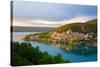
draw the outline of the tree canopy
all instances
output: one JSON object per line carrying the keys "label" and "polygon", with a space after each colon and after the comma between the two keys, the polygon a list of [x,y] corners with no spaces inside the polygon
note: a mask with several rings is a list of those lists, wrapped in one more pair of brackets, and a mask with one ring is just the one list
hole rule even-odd
{"label": "tree canopy", "polygon": [[51,57],[53,56],[51,56],[46,52],[41,52],[39,49],[39,47],[33,48],[35,47],[32,47],[30,43],[26,42],[13,42],[12,45],[12,51],[11,58],[12,56],[11,61],[11,65],[15,66],[30,65],[35,65],[44,64],[48,64],[63,63],[68,62],[70,61],[65,61],[62,59],[60,54],[56,54],[58,55]]}

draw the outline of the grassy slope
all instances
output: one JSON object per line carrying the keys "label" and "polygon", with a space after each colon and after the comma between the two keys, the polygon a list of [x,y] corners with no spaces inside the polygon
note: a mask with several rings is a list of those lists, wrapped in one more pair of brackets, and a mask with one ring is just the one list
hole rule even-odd
{"label": "grassy slope", "polygon": [[77,23],[67,24],[58,28],[57,28],[53,31],[56,31],[60,33],[64,32],[70,29],[74,32],[81,32],[82,33],[95,32],[96,34],[97,30],[97,19],[93,19],[95,20],[91,20],[84,23]]}

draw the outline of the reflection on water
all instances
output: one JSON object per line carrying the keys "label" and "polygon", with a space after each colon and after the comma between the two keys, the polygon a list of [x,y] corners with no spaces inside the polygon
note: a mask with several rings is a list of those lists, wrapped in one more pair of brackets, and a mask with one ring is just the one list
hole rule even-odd
{"label": "reflection on water", "polygon": [[29,42],[33,45],[31,46],[37,47],[38,46],[40,50],[44,52],[44,51],[48,52],[51,56],[55,56],[57,53],[61,54],[61,55],[64,60],[68,60],[67,59],[71,61],[72,62],[78,62],[91,61],[96,61],[96,54],[94,54],[90,56],[83,56],[85,55],[81,56],[83,55],[79,55],[69,52],[65,51],[59,48],[60,47],[53,46],[53,44],[51,45],[44,43],[42,43],[38,42],[34,41]]}
{"label": "reflection on water", "polygon": [[[58,45],[45,43],[41,43],[36,41],[31,41],[29,42],[33,45],[31,46],[37,47],[38,46],[40,50],[44,52],[45,51],[49,53],[47,54],[51,54],[49,55],[54,56],[59,53],[60,55],[61,53],[61,55],[64,60],[68,60],[72,62],[78,62],[91,61],[96,61],[97,60],[97,56],[96,53],[93,54],[89,56],[88,54],[88,56],[76,54],[72,53],[74,52],[69,52],[63,49],[63,48],[68,49],[64,47],[66,46],[59,45],[61,44]],[[34,33],[32,32],[13,32],[13,41],[19,41],[26,35],[30,33]]]}

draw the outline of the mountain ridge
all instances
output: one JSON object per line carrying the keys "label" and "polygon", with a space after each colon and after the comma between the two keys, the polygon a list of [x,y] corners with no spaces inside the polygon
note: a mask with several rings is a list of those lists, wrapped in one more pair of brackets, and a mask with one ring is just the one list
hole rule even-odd
{"label": "mountain ridge", "polygon": [[[54,31],[56,31],[60,33],[64,32],[65,31],[70,29],[74,32],[77,32],[75,31],[85,33],[91,32],[95,32],[96,34],[97,30],[97,19],[92,19],[94,20],[90,20],[84,23],[76,23],[66,24],[55,29]],[[90,31],[89,32],[89,30],[90,30]]]}
{"label": "mountain ridge", "polygon": [[54,29],[55,28],[47,27],[27,27],[15,26],[11,26],[12,31],[15,32],[46,32],[46,31]]}

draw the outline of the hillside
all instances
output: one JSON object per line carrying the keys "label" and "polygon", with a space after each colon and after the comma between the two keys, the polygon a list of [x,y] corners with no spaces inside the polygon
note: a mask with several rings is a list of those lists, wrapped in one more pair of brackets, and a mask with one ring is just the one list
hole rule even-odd
{"label": "hillside", "polygon": [[84,23],[77,23],[67,24],[63,26],[57,28],[51,31],[47,32],[43,32],[34,34],[30,34],[24,37],[23,40],[30,41],[37,41],[47,43],[61,44],[66,45],[66,49],[72,48],[75,44],[82,42],[86,42],[87,44],[91,44],[96,46],[97,42],[97,19],[93,20],[91,20]]}
{"label": "hillside", "polygon": [[92,32],[96,33],[97,31],[97,19],[93,19],[95,20],[91,20],[84,23],[78,23],[80,22],[69,24],[67,24],[58,28],[57,27],[54,31],[61,33],[62,33],[70,29],[71,30],[74,32],[87,33]]}

